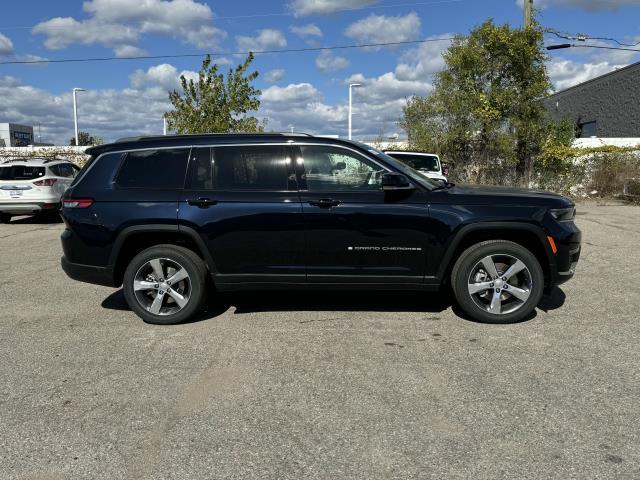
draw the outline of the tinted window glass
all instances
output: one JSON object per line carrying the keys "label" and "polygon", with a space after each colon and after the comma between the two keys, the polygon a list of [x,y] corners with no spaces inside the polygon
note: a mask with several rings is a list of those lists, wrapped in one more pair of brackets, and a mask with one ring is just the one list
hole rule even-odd
{"label": "tinted window glass", "polygon": [[213,190],[213,160],[210,148],[196,148],[192,150],[192,162],[191,171],[192,169],[190,188],[197,190]]}
{"label": "tinted window glass", "polygon": [[302,146],[301,150],[308,191],[371,191],[380,189],[381,176],[386,170],[369,160],[342,148],[327,146]]}
{"label": "tinted window glass", "polygon": [[189,153],[189,149],[166,149],[162,150],[150,150],[129,152],[126,157],[118,175],[117,183],[120,187],[131,188],[164,189],[178,189],[183,187],[186,168]]}
{"label": "tinted window glass", "polygon": [[36,179],[45,175],[45,167],[34,167],[22,165],[14,165],[7,167],[0,167],[0,180],[31,180]]}
{"label": "tinted window glass", "polygon": [[50,167],[51,172],[57,176],[68,178],[73,178],[75,175],[77,170],[70,164],[57,164],[59,165],[54,165]]}
{"label": "tinted window glass", "polygon": [[239,147],[226,147],[200,148],[194,151],[191,188],[196,189],[210,189],[222,191],[245,190],[278,191],[288,190],[296,187],[291,185],[288,175],[288,158],[286,148],[279,146],[241,146]]}

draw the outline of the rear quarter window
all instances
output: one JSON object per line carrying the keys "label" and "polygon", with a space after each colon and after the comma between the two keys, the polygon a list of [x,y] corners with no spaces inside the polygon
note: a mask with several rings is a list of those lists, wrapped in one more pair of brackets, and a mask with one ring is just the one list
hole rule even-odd
{"label": "rear quarter window", "polygon": [[178,189],[183,188],[189,154],[189,148],[169,149],[136,151],[127,153],[116,179],[117,186],[121,188],[164,189]]}

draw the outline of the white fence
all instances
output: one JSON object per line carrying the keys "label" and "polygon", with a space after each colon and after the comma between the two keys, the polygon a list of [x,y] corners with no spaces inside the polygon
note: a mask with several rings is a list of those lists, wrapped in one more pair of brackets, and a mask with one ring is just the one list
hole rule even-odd
{"label": "white fence", "polygon": [[85,152],[88,147],[84,146],[79,147],[73,146],[31,146],[27,147],[0,147],[0,161],[11,158],[37,158],[41,157],[45,158],[54,157],[69,160],[79,165],[83,165],[89,157]]}

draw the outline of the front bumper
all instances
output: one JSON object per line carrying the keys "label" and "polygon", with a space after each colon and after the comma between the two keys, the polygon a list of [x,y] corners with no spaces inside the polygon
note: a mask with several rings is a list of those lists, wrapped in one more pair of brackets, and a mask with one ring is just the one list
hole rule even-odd
{"label": "front bumper", "polygon": [[550,282],[550,286],[554,286],[562,284],[570,280],[575,274],[581,253],[582,233],[573,222],[565,224],[561,224],[561,230],[556,229],[551,236],[553,237],[557,250],[553,257],[555,265],[552,265],[552,277]]}

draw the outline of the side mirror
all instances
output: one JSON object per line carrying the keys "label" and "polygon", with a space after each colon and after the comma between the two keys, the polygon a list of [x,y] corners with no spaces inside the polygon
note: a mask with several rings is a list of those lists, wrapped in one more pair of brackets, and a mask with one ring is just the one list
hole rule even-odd
{"label": "side mirror", "polygon": [[382,189],[385,191],[412,190],[416,189],[415,188],[406,176],[400,173],[394,172],[389,172],[384,174],[383,175],[381,181]]}
{"label": "side mirror", "polygon": [[332,170],[334,171],[338,171],[345,170],[346,168],[346,163],[344,162],[338,162],[333,166]]}

